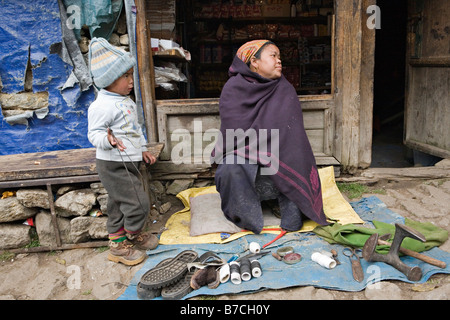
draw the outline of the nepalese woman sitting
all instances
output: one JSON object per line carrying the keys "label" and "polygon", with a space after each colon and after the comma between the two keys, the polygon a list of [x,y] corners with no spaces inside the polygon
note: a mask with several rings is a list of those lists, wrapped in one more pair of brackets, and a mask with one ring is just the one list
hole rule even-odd
{"label": "nepalese woman sitting", "polygon": [[302,111],[296,91],[283,75],[279,49],[273,42],[266,40],[253,40],[240,47],[229,69],[229,79],[223,88],[220,98],[219,105],[221,124],[221,137],[216,144],[212,154],[212,161],[218,164],[215,176],[216,187],[221,196],[222,210],[227,218],[241,228],[258,233],[262,231],[264,225],[261,201],[272,199],[278,199],[281,217],[280,227],[287,231],[296,231],[302,228],[304,216],[322,225],[328,225],[323,210],[321,186],[314,156],[304,128]]}

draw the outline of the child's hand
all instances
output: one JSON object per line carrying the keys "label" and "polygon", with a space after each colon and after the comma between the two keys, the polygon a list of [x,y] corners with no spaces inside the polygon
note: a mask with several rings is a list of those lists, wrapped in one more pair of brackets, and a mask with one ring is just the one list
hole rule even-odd
{"label": "child's hand", "polygon": [[156,158],[148,151],[145,151],[141,154],[143,155],[143,159],[146,163],[153,164],[156,162]]}
{"label": "child's hand", "polygon": [[107,130],[107,138],[109,142],[114,148],[118,148],[119,151],[123,152],[126,148],[123,143],[121,139],[116,138],[115,136],[110,129],[109,127]]}

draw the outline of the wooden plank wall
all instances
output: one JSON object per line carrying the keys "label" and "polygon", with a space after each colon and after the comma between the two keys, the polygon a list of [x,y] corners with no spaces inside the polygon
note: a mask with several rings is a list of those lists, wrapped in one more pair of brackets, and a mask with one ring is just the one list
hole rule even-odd
{"label": "wooden plank wall", "polygon": [[[194,154],[191,162],[200,163],[203,161],[196,159],[203,157],[205,161],[204,151],[206,147],[216,140],[210,137],[204,136],[204,141],[194,144],[194,137],[196,134],[200,136],[211,130],[220,128],[219,103],[219,99],[193,99],[191,100],[162,100],[157,102],[157,117],[160,141],[164,143],[166,147],[161,155],[162,160],[173,160],[171,154],[174,147],[183,141],[183,132],[187,133],[186,139],[190,141],[191,145],[190,149]],[[324,100],[302,97],[302,106],[305,129],[318,163],[332,165],[338,164],[332,156],[333,134],[332,116],[334,105],[334,101],[326,97],[322,98]]]}
{"label": "wooden plank wall", "polygon": [[450,27],[448,16],[450,15],[449,1],[432,0],[415,3],[410,3],[409,12],[410,17],[422,17],[418,20],[411,19],[409,24],[416,24],[417,28],[408,28],[417,32],[409,34],[407,86],[406,113],[405,123],[406,127],[405,140],[406,145],[414,149],[445,158],[450,156],[450,72],[450,35],[448,31]]}

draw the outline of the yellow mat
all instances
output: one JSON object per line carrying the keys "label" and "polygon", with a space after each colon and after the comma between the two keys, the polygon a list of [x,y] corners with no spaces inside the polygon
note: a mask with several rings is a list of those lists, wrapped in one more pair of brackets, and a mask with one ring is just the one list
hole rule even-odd
{"label": "yellow mat", "polygon": [[[166,230],[161,235],[160,240],[160,244],[188,244],[211,243],[226,243],[248,234],[254,234],[251,232],[240,232],[233,234],[225,240],[221,239],[220,233],[207,234],[193,237],[190,236],[190,198],[209,193],[217,193],[215,186],[200,188],[191,188],[180,192],[177,196],[182,202],[186,208],[173,214],[168,220],[166,224]],[[324,212],[330,222],[337,222],[343,225],[354,223],[356,224],[364,222],[353,209],[349,203],[345,200],[337,187],[335,180],[333,166],[318,169],[322,188],[322,193],[324,208]],[[311,220],[306,220],[303,225],[302,229],[296,232],[311,232],[318,224]],[[263,230],[263,233],[272,233],[277,234],[281,231],[267,230]],[[275,229],[280,226],[266,226],[265,229]]]}

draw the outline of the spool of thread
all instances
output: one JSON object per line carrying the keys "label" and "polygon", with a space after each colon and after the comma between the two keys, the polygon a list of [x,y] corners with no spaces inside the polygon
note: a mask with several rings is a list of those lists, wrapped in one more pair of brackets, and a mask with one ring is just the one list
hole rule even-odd
{"label": "spool of thread", "polygon": [[258,260],[257,261],[256,259],[251,261],[251,272],[253,277],[260,277],[262,275],[262,271],[261,266]]}
{"label": "spool of thread", "polygon": [[311,259],[316,262],[320,265],[328,269],[331,269],[335,267],[336,265],[336,261],[329,257],[318,252],[314,252],[311,256]]}
{"label": "spool of thread", "polygon": [[240,284],[241,282],[240,266],[239,262],[235,261],[233,261],[229,263],[230,268],[230,278],[232,283],[235,284]]}
{"label": "spool of thread", "polygon": [[248,258],[245,258],[240,261],[240,275],[242,280],[245,281],[249,281],[251,278],[251,266],[250,262]]}
{"label": "spool of thread", "polygon": [[230,278],[230,265],[227,263],[222,266],[219,271],[219,278],[221,283],[223,283],[227,282]]}
{"label": "spool of thread", "polygon": [[255,242],[251,242],[249,245],[249,249],[251,253],[259,253],[261,250],[261,248],[259,244]]}

